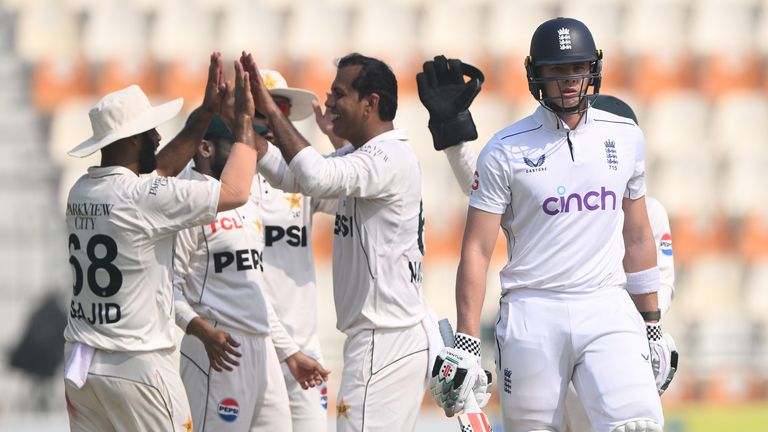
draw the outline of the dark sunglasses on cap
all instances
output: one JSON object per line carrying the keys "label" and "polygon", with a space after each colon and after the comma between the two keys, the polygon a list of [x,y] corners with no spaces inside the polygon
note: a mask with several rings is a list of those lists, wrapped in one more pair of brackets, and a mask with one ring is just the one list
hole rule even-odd
{"label": "dark sunglasses on cap", "polygon": [[254,122],[253,125],[254,132],[263,137],[267,136],[266,135],[270,130],[268,127],[258,124]]}
{"label": "dark sunglasses on cap", "polygon": [[[276,104],[282,113],[287,117],[289,117],[291,113],[291,109],[292,105],[289,99],[279,97],[274,97],[273,99]],[[265,118],[265,116],[257,111],[255,116],[258,118]]]}

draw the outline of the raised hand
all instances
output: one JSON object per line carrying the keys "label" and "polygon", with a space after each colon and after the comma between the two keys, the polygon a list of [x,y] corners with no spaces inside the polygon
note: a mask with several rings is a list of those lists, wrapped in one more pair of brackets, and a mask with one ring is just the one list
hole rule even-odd
{"label": "raised hand", "polygon": [[243,51],[240,60],[245,70],[249,73],[250,83],[250,87],[255,105],[255,110],[268,118],[274,115],[283,115],[281,111],[274,101],[262,79],[257,66],[253,58],[252,54]]}
{"label": "raised hand", "polygon": [[226,92],[223,97],[223,101],[221,107],[219,115],[227,125],[228,127],[232,128],[234,127],[235,111],[235,96],[234,87],[231,82],[226,82]]}
{"label": "raised hand", "polygon": [[[457,59],[449,59],[441,55],[423,64],[423,72],[418,73],[416,77],[419,97],[422,103],[429,111],[430,117],[428,126],[433,137],[433,143],[436,150],[442,150],[448,147],[476,139],[477,133],[474,122],[468,109],[472,102],[479,92],[484,79],[483,73],[473,66],[463,63]],[[463,75],[468,75],[471,79],[466,83]]]}
{"label": "raised hand", "polygon": [[204,98],[202,103],[201,108],[213,114],[219,114],[230,84],[224,79],[223,64],[220,52],[213,52],[210,57],[210,61]]}
{"label": "raised hand", "polygon": [[252,125],[255,108],[251,87],[250,73],[244,69],[241,61],[235,59],[235,70],[236,74],[235,87],[235,111],[233,129],[233,133],[235,141],[244,143],[255,146],[255,134]]}
{"label": "raised hand", "polygon": [[326,370],[316,359],[299,351],[285,359],[289,369],[294,377],[304,390],[322,384],[323,381],[327,381],[330,370]]}
{"label": "raised hand", "polygon": [[[332,115],[327,109],[324,113],[321,105],[317,100],[313,99],[311,102],[314,112],[316,122],[321,131],[328,137],[335,149],[338,149],[347,144],[347,141],[334,134],[333,129]],[[326,93],[326,99],[330,94],[331,93]]]}

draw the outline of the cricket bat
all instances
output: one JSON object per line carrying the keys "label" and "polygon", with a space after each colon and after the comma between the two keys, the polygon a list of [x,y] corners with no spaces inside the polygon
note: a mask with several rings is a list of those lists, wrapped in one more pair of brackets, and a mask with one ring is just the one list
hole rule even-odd
{"label": "cricket bat", "polygon": [[[461,432],[492,432],[489,422],[485,413],[480,408],[477,403],[473,392],[471,392],[467,398],[464,409],[464,413],[458,416],[459,427]],[[450,347],[454,347],[454,333],[450,323],[446,318],[439,321],[439,330],[445,346]]]}

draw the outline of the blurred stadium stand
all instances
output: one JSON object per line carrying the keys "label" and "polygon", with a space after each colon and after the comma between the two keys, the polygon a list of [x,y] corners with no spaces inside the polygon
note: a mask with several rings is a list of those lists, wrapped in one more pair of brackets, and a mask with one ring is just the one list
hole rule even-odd
{"label": "blurred stadium stand", "polygon": [[[484,89],[471,108],[481,137],[473,146],[478,150],[493,133],[536,107],[528,92],[522,63],[533,31],[542,20],[564,14],[586,21],[604,52],[604,92],[622,97],[634,107],[646,135],[649,193],[666,205],[671,218],[676,259],[678,295],[666,320],[681,347],[682,371],[665,398],[666,403],[768,401],[768,77],[768,0],[586,0],[574,2],[551,0],[285,0],[0,0],[0,128],[3,132],[0,197],[7,211],[0,213],[0,314],[7,324],[0,334],[0,373],[4,378],[0,400],[0,416],[13,411],[36,411],[27,401],[35,381],[9,366],[8,355],[23,333],[25,321],[48,291],[70,292],[62,204],[70,185],[98,156],[84,160],[67,157],[66,150],[91,135],[87,112],[98,96],[131,83],[139,83],[156,102],[184,96],[186,113],[200,101],[210,50],[222,50],[230,76],[232,58],[243,49],[251,51],[261,65],[281,70],[292,86],[312,89],[323,99],[335,72],[333,60],[353,50],[381,57],[391,64],[400,81],[400,105],[395,125],[408,128],[422,165],[427,227],[425,291],[439,315],[455,318],[453,288],[466,205],[444,157],[434,152],[426,126],[427,114],[418,101],[414,77],[423,61],[442,53],[479,65],[487,75]],[[340,336],[332,324],[335,320],[330,294],[330,221],[318,216],[315,234],[321,284],[321,328],[325,354],[333,370],[340,371]],[[485,327],[492,328],[498,292],[497,270],[504,262],[504,243],[500,239],[489,278]],[[301,127],[323,149],[331,149],[311,121]],[[166,141],[182,127],[182,116],[159,129]],[[63,409],[62,388],[57,378],[49,409]]]}

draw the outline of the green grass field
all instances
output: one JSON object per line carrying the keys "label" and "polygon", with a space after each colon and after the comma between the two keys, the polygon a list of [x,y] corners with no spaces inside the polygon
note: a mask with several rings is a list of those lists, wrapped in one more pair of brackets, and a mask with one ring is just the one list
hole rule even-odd
{"label": "green grass field", "polygon": [[665,432],[768,432],[768,404],[753,405],[723,406],[699,405],[683,406],[665,409],[666,424]]}

